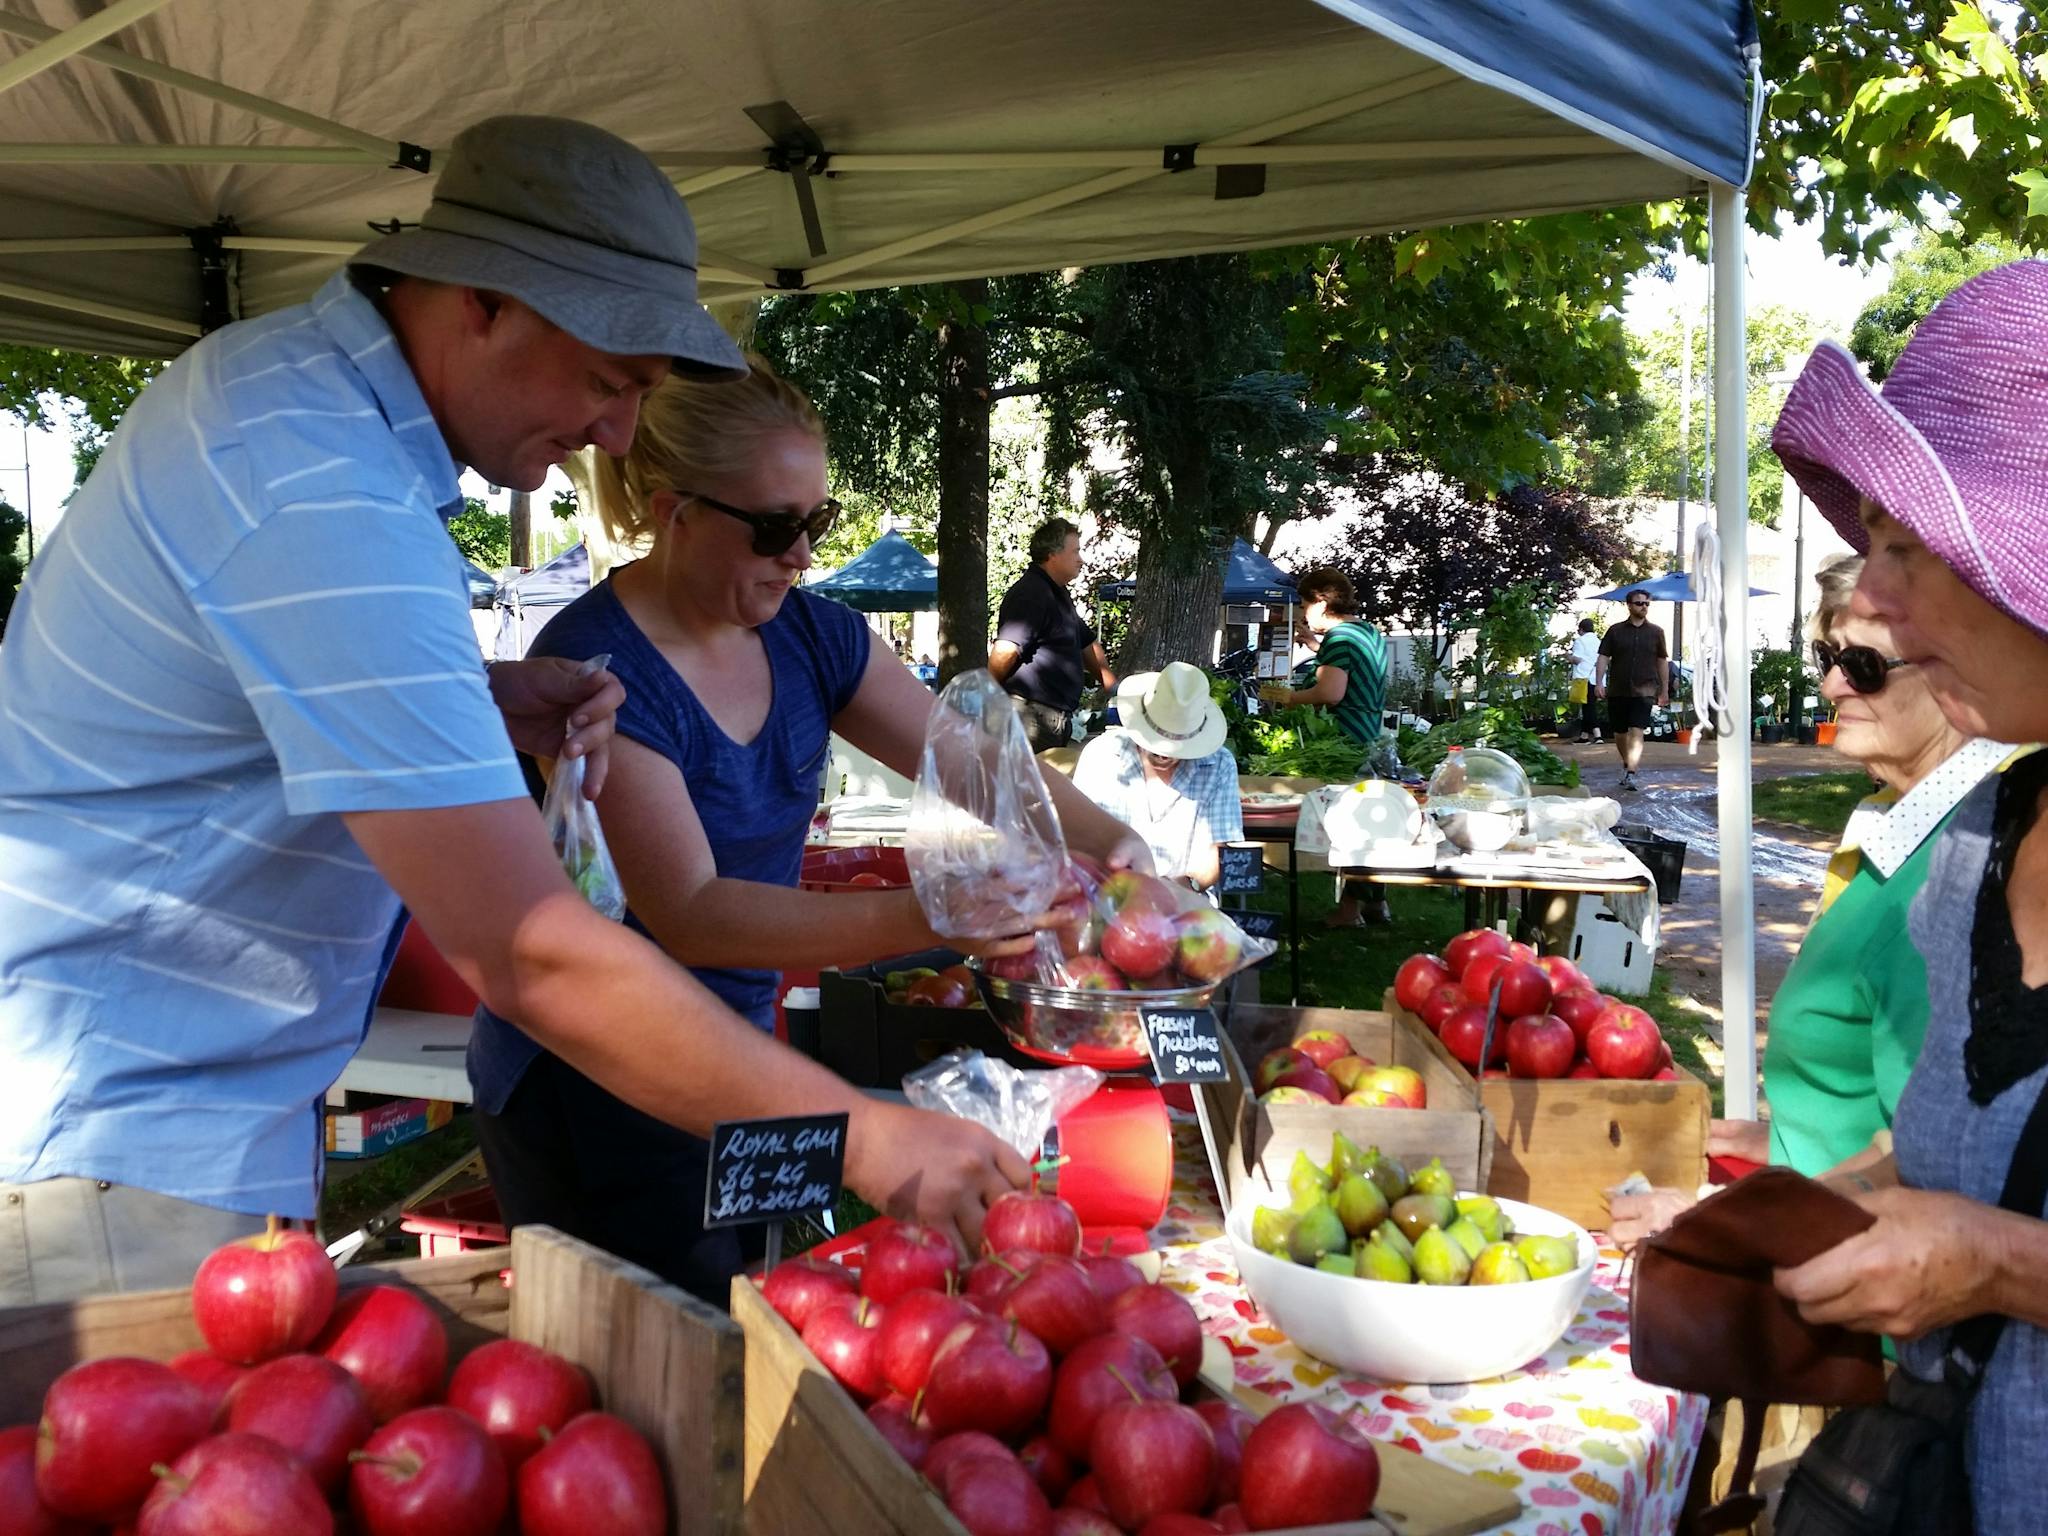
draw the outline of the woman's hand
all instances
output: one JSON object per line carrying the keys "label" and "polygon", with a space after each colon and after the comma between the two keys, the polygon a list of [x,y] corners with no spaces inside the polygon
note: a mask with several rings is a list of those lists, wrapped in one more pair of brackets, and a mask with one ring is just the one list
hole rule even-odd
{"label": "woman's hand", "polygon": [[1895,1187],[1854,1194],[1852,1198],[1877,1218],[1875,1225],[1802,1265],[1774,1272],[1775,1289],[1794,1302],[1808,1323],[1835,1323],[1853,1330],[1911,1338],[1992,1308],[2006,1224],[2026,1220],[1957,1194]]}
{"label": "woman's hand", "polygon": [[948,947],[969,955],[985,958],[1027,954],[1035,949],[1035,935],[1038,931],[1077,928],[1089,921],[1090,911],[1076,889],[1062,891],[1057,906],[1023,921],[1017,933],[994,938],[972,938],[939,934],[932,929],[913,893],[907,893],[917,927],[928,937],[930,945]]}
{"label": "woman's hand", "polygon": [[1631,1249],[1644,1239],[1664,1230],[1681,1214],[1697,1203],[1691,1193],[1669,1188],[1656,1188],[1645,1193],[1613,1196],[1609,1203],[1608,1231],[1615,1244],[1624,1250]]}
{"label": "woman's hand", "polygon": [[1768,1123],[1760,1121],[1715,1119],[1711,1123],[1705,1150],[1708,1156],[1733,1157],[1760,1164],[1769,1162],[1770,1132]]}
{"label": "woman's hand", "polygon": [[980,1252],[983,1219],[987,1206],[1006,1192],[1027,1187],[1031,1169],[1017,1151],[985,1128],[955,1116],[869,1099],[857,1111],[850,1131],[845,1182],[875,1207],[901,1219],[920,1221],[946,1234],[969,1260]]}
{"label": "woman's hand", "polygon": [[614,731],[617,711],[626,698],[622,683],[607,670],[582,675],[581,662],[559,657],[532,657],[492,664],[487,671],[490,691],[515,748],[531,756],[545,759],[586,757],[584,794],[594,802],[600,795],[608,764],[608,745]]}
{"label": "woman's hand", "polygon": [[1257,696],[1260,702],[1284,707],[1292,704],[1294,691],[1285,684],[1267,683],[1259,686]]}

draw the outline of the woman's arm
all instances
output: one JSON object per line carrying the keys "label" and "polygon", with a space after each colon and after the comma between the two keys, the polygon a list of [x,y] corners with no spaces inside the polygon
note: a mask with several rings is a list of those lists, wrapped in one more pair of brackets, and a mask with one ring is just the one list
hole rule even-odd
{"label": "woman's arm", "polygon": [[1308,704],[1330,706],[1341,702],[1348,690],[1349,674],[1341,667],[1334,665],[1318,665],[1314,682],[1310,688],[1297,690],[1279,686],[1262,687],[1259,691],[1262,700],[1277,703],[1284,707],[1299,704]]}

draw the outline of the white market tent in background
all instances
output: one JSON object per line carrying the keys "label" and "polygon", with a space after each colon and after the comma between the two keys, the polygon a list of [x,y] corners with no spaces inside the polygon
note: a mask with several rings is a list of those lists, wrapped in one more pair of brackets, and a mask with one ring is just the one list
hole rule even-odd
{"label": "white market tent in background", "polygon": [[[703,292],[713,305],[781,289],[863,287],[1290,244],[1390,230],[1708,195],[1716,218],[1716,485],[1732,659],[1728,713],[1746,720],[1741,205],[1751,157],[1753,25],[1746,0],[1645,7],[1637,0],[985,0],[444,0],[0,0],[0,339],[167,358],[216,324],[297,303],[380,225],[416,219],[430,197],[436,160],[460,126],[496,112],[550,112],[599,122],[652,152],[690,199],[700,229]],[[1721,750],[1722,905],[1729,1112],[1752,1113],[1754,1081],[1748,746],[1740,731]]]}

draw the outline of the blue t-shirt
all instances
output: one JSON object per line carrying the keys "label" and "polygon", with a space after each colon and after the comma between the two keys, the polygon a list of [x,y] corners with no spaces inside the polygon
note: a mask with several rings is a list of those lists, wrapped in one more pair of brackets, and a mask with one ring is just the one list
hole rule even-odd
{"label": "blue t-shirt", "polygon": [[[671,761],[681,773],[713,854],[718,877],[795,887],[798,881],[805,838],[814,812],[833,719],[850,703],[864,674],[870,647],[869,630],[856,612],[799,590],[791,590],[776,616],[757,630],[766,649],[774,693],[767,719],[752,743],[737,744],[714,722],[683,679],[630,617],[608,579],[563,610],[537,637],[530,654],[582,659],[605,652],[627,693],[616,724],[619,734]],[[467,1057],[477,1107],[499,1114],[541,1047],[511,1023],[480,1008]],[[771,1027],[778,972],[757,969],[692,967],[692,974],[728,1005],[762,1029]],[[625,922],[644,935],[647,931],[629,910]]]}

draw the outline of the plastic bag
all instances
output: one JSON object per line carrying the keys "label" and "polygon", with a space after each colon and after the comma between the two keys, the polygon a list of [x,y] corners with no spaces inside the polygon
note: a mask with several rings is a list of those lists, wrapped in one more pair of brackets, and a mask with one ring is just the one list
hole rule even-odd
{"label": "plastic bag", "polygon": [[1030,919],[1053,908],[1062,886],[1068,858],[1061,826],[1012,700],[986,670],[957,675],[942,692],[931,714],[910,809],[905,846],[911,881],[927,920],[938,935],[963,938],[995,938],[1020,933]]}
{"label": "plastic bag", "polygon": [[1025,1071],[972,1050],[943,1054],[903,1080],[904,1095],[914,1107],[949,1113],[979,1124],[1015,1148],[1028,1161],[1037,1162],[1047,1132],[1072,1109],[1093,1095],[1105,1081],[1103,1073],[1084,1066]]}
{"label": "plastic bag", "polygon": [[[595,807],[584,793],[586,758],[557,758],[543,802],[542,815],[560,860],[571,881],[595,909],[614,921],[623,920],[626,910],[625,893],[607,845]],[[578,675],[594,674],[610,661],[608,654],[586,660]]]}

